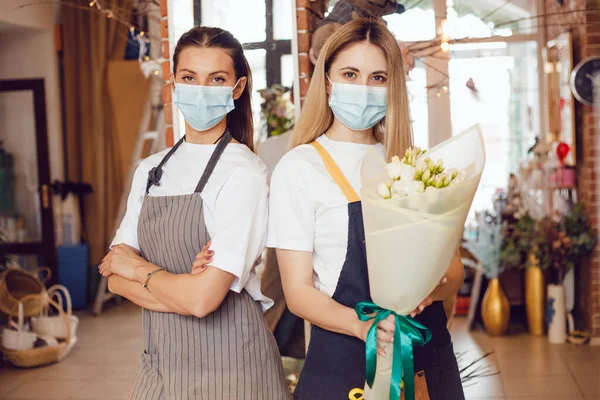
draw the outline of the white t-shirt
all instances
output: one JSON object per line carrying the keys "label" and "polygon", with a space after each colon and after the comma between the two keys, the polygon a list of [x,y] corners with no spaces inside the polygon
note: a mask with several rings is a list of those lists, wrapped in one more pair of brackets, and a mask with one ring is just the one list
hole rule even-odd
{"label": "white t-shirt", "polygon": [[[271,180],[269,223],[267,246],[282,249],[313,252],[314,283],[316,288],[331,296],[334,292],[347,254],[348,236],[348,201],[339,187],[331,177],[313,145],[302,145],[293,149],[284,156],[276,167]],[[384,156],[384,148],[382,144],[370,145],[333,141],[323,134],[317,140],[330,154],[358,194],[361,188],[360,171],[362,160],[367,150],[373,146]]]}
{"label": "white t-shirt", "polygon": [[[211,237],[211,249],[215,251],[211,265],[236,276],[230,290],[239,293],[244,288],[256,301],[260,301],[265,311],[273,302],[260,292],[260,282],[254,270],[265,247],[268,212],[267,168],[245,145],[230,143],[221,156],[202,193],[204,217],[207,229]],[[204,170],[216,146],[193,144],[184,142],[164,165],[160,185],[153,185],[148,193],[152,196],[173,196],[193,193]],[[139,250],[138,235],[138,221],[145,194],[149,169],[158,165],[169,149],[142,160],[134,175],[126,213],[111,246],[124,243]]]}

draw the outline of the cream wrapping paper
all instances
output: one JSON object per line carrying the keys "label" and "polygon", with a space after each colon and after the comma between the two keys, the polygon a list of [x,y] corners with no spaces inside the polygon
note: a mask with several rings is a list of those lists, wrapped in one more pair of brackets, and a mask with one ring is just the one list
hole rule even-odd
{"label": "cream wrapping paper", "polygon": [[[485,149],[481,129],[476,125],[429,150],[425,155],[435,160],[442,159],[446,168],[466,169],[468,175],[464,181],[441,190],[428,190],[424,193],[416,193],[405,197],[385,200],[378,193],[378,185],[389,180],[385,160],[372,148],[365,156],[361,171],[362,188],[361,195],[366,243],[368,269],[371,295],[374,303],[383,308],[391,310],[400,315],[408,315],[427,297],[438,284],[447,270],[459,244],[465,223],[485,165]],[[378,356],[375,380],[372,388],[365,387],[364,400],[379,400],[389,398],[392,361],[391,346],[386,357]]]}

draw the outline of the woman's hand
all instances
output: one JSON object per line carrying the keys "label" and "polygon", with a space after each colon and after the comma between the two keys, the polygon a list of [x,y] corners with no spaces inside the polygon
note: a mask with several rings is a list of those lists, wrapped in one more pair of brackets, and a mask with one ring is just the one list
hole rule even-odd
{"label": "woman's hand", "polygon": [[201,252],[197,254],[195,259],[192,265],[192,274],[196,275],[201,273],[205,271],[207,266],[212,262],[214,251],[210,250],[211,241],[209,241],[203,248]]}
{"label": "woman's hand", "polygon": [[[385,319],[379,322],[377,328],[377,351],[380,356],[386,356],[385,346],[384,345],[388,343],[393,343],[393,339],[395,330],[395,318],[392,314]],[[361,320],[359,327],[359,332],[357,336],[362,340],[366,342],[367,336],[375,320],[370,320],[363,322]]]}
{"label": "woman's hand", "polygon": [[132,281],[136,281],[136,270],[138,266],[144,264],[145,260],[132,248],[126,245],[117,245],[105,256],[100,265],[99,270],[102,275],[107,277],[113,274],[115,274]]}
{"label": "woman's hand", "polygon": [[[426,299],[422,301],[419,305],[414,311],[410,313],[410,316],[414,318],[414,317],[422,312],[427,307],[433,303],[433,296],[430,294]],[[446,277],[443,277],[436,288],[435,287],[434,291],[438,289],[440,286],[444,285],[448,281]]]}

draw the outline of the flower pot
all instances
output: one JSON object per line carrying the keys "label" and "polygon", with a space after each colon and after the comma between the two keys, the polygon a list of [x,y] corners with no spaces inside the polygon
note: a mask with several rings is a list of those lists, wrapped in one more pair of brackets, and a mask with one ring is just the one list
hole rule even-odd
{"label": "flower pot", "polygon": [[508,327],[510,315],[510,307],[506,296],[497,277],[490,280],[485,294],[483,299],[481,311],[485,328],[488,333],[495,336],[499,336],[504,334]]}
{"label": "flower pot", "polygon": [[525,301],[528,324],[530,334],[534,336],[542,336],[544,332],[544,277],[541,268],[538,266],[532,266],[527,269],[525,275]]}
{"label": "flower pot", "polygon": [[547,290],[547,300],[546,319],[548,326],[548,342],[555,344],[560,344],[565,342],[566,338],[566,319],[565,296],[564,286],[549,284]]}

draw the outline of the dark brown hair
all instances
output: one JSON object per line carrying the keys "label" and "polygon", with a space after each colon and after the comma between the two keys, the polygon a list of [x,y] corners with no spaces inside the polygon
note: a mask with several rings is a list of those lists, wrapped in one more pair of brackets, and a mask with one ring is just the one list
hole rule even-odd
{"label": "dark brown hair", "polygon": [[253,133],[253,117],[251,105],[252,79],[251,72],[241,44],[231,33],[220,28],[196,26],[182,35],[178,42],[173,55],[173,73],[177,74],[177,65],[181,51],[188,47],[209,48],[217,48],[222,49],[228,53],[233,62],[237,82],[242,76],[247,78],[246,86],[240,97],[234,101],[235,109],[227,115],[227,126],[233,137],[239,142],[254,150]]}

